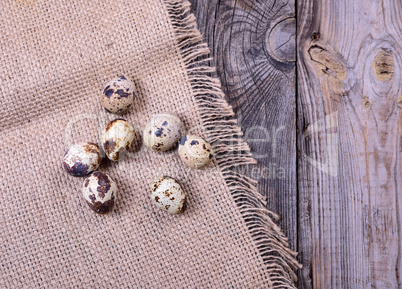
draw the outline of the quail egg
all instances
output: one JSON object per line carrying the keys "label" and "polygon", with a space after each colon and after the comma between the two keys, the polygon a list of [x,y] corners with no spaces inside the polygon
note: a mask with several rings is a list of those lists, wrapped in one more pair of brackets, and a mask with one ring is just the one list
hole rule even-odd
{"label": "quail egg", "polygon": [[182,125],[180,119],[175,115],[167,113],[162,113],[160,114],[153,115],[151,119],[146,126],[143,133],[144,144],[148,147],[156,151],[165,151],[171,148],[176,145],[180,137],[181,133]]}
{"label": "quail egg", "polygon": [[98,168],[102,160],[101,152],[99,146],[96,144],[88,142],[73,144],[65,154],[63,161],[63,167],[66,172],[73,176],[82,176],[86,175],[90,173]]}
{"label": "quail egg", "polygon": [[186,205],[186,198],[185,194],[180,185],[176,180],[167,176],[162,176],[155,179],[151,185],[150,190],[150,196],[152,201],[156,206],[165,211],[171,214],[179,214],[185,211]]}
{"label": "quail egg", "polygon": [[135,87],[133,83],[124,76],[119,76],[118,78],[114,79],[107,83],[103,91],[101,98],[101,103],[105,110],[110,113],[121,114],[125,114],[132,105],[135,97]]}
{"label": "quail egg", "polygon": [[191,135],[183,136],[179,139],[178,154],[182,161],[189,167],[197,169],[201,169],[208,165],[213,156],[211,145],[203,139],[199,137]]}
{"label": "quail egg", "polygon": [[114,180],[108,175],[102,172],[97,171],[92,173],[89,177],[85,179],[82,190],[83,197],[91,209],[97,213],[103,214],[109,212],[113,207],[117,196],[118,190],[117,186]]}
{"label": "quail egg", "polygon": [[122,155],[130,151],[132,148],[134,140],[134,129],[130,123],[123,119],[115,119],[107,124],[102,134],[102,145],[106,155],[109,159],[113,161],[117,161],[121,159]]}

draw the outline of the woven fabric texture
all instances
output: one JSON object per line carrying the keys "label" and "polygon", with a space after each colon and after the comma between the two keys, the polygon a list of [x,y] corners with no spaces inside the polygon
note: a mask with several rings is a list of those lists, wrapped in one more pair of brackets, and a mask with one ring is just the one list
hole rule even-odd
{"label": "woven fabric texture", "polygon": [[[0,135],[0,225],[0,288],[243,288],[292,287],[294,254],[287,249],[286,239],[271,219],[269,212],[264,211],[263,198],[257,195],[254,182],[229,170],[237,163],[253,163],[236,123],[227,119],[233,114],[220,91],[218,81],[208,75],[213,70],[202,64],[202,56],[208,53],[195,26],[193,16],[188,14],[189,4],[181,1],[145,0],[118,1],[38,0],[6,0],[0,2]],[[100,105],[100,95],[105,83],[119,75],[124,75],[135,83],[137,95],[134,106],[125,117],[134,127],[136,132],[135,151],[117,164],[104,159],[100,168],[116,181],[120,190],[113,212],[100,216],[90,210],[81,195],[83,179],[69,176],[62,170],[61,161],[65,151],[71,144],[82,141],[99,142],[100,132],[107,122],[118,117],[105,112]],[[142,145],[142,130],[153,113],[173,112],[181,118],[188,132],[204,137],[212,143],[217,156],[206,170],[191,170],[183,164],[174,150],[163,153],[154,152]],[[180,182],[188,197],[188,208],[182,215],[172,216],[153,206],[148,195],[150,183],[157,175],[169,175]],[[218,141],[232,136],[240,141],[234,144]],[[235,157],[225,157],[224,151],[239,151]]]}

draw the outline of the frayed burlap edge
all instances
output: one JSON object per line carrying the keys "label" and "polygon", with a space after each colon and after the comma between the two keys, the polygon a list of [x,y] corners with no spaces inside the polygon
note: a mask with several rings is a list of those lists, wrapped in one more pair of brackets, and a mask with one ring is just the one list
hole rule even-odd
{"label": "frayed burlap edge", "polygon": [[235,168],[244,165],[252,165],[257,163],[252,157],[249,146],[243,139],[243,135],[234,118],[233,108],[227,103],[219,80],[211,75],[215,72],[215,68],[210,66],[209,49],[197,27],[195,16],[190,13],[190,2],[181,0],[164,0],[174,29],[178,47],[184,63],[197,107],[197,112],[202,121],[209,140],[213,146],[215,157],[228,187],[241,213],[267,268],[270,279],[270,288],[294,288],[293,282],[297,281],[297,277],[294,271],[301,267],[295,258],[297,254],[289,248],[287,239],[273,220],[277,220],[278,216],[266,209],[266,198],[257,191],[257,181],[237,172]]}

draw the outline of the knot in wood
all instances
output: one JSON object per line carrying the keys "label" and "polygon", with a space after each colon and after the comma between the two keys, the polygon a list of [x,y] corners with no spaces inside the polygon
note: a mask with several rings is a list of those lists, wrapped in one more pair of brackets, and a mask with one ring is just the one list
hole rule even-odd
{"label": "knot in wood", "polygon": [[313,41],[318,41],[320,38],[320,33],[318,32],[313,32],[311,38]]}
{"label": "knot in wood", "polygon": [[322,70],[322,72],[340,80],[345,80],[347,74],[346,67],[340,59],[340,57],[333,53],[322,47],[317,45],[314,45],[309,48],[308,52],[310,56],[310,58],[318,68]]}
{"label": "knot in wood", "polygon": [[364,101],[363,100],[363,105],[366,110],[367,108],[367,110],[371,108],[372,104],[370,100],[368,100],[370,99],[366,97]]}
{"label": "knot in wood", "polygon": [[374,72],[374,73],[378,80],[385,82],[391,79],[393,75],[394,71],[394,60],[392,54],[388,51],[384,49],[382,49],[375,57],[373,62],[372,65]]}
{"label": "knot in wood", "polygon": [[397,105],[399,109],[402,109],[402,94],[397,101]]}
{"label": "knot in wood", "polygon": [[296,59],[295,40],[296,26],[296,22],[295,18],[291,17],[282,20],[276,23],[271,29],[267,31],[266,38],[266,48],[269,55],[275,59],[280,62],[294,62]]}

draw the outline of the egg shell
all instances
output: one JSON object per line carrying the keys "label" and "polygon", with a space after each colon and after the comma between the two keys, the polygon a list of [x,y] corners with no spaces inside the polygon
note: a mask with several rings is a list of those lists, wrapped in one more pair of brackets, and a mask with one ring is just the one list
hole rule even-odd
{"label": "egg shell", "polygon": [[186,208],[186,198],[185,194],[180,185],[176,180],[170,177],[166,176],[162,176],[156,178],[151,185],[150,190],[150,196],[152,201],[156,206],[165,211],[171,214],[179,214],[183,212]]}
{"label": "egg shell", "polygon": [[83,197],[90,208],[97,213],[103,214],[109,212],[113,208],[118,192],[118,188],[114,180],[108,175],[102,172],[96,171],[91,174],[90,176],[85,179],[82,190]]}
{"label": "egg shell", "polygon": [[88,174],[96,170],[99,166],[102,160],[101,152],[99,146],[96,144],[88,142],[83,142],[72,145],[69,150],[65,154],[63,161],[63,167],[66,172],[73,176],[83,176]]}
{"label": "egg shell", "polygon": [[168,113],[154,114],[144,129],[143,136],[144,144],[153,150],[158,151],[165,151],[171,148],[176,145],[181,135],[182,124],[179,117],[175,115]]}
{"label": "egg shell", "polygon": [[182,161],[188,166],[195,169],[201,169],[208,165],[213,156],[212,146],[202,138],[192,135],[188,135],[186,136],[182,136],[179,141],[178,150],[178,154]]}
{"label": "egg shell", "polygon": [[132,150],[134,139],[134,129],[130,123],[123,119],[115,119],[107,124],[104,129],[102,135],[102,145],[106,155],[109,159],[113,161],[117,161],[122,158],[122,155]]}
{"label": "egg shell", "polygon": [[110,113],[121,114],[125,114],[133,104],[135,97],[135,87],[132,81],[123,76],[119,76],[118,78],[114,79],[107,83],[103,91],[101,98],[101,103],[105,110]]}

